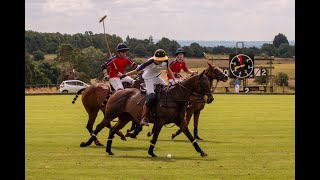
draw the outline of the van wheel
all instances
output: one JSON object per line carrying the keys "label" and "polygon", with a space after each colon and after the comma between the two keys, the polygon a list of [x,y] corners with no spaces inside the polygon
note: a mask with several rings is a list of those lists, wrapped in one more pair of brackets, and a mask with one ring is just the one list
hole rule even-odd
{"label": "van wheel", "polygon": [[68,91],[67,90],[63,90],[62,93],[68,93]]}

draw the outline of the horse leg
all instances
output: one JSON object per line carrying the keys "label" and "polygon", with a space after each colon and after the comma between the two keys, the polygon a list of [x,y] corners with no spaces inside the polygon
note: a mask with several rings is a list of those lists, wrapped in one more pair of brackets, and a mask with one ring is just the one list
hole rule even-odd
{"label": "horse leg", "polygon": [[194,147],[196,151],[200,153],[202,157],[209,155],[203,151],[198,144],[196,139],[194,138],[190,132],[186,123],[186,121],[182,120],[180,128],[182,131],[187,137]]}
{"label": "horse leg", "polygon": [[[133,122],[132,122],[131,126],[128,130],[127,128],[127,133],[129,133],[135,130],[136,126],[137,125]],[[127,136],[127,135],[126,134],[126,136]]]}
{"label": "horse leg", "polygon": [[149,147],[148,154],[152,156],[153,157],[158,157],[154,154],[153,150],[154,152],[154,148],[158,137],[161,130],[163,126],[163,123],[155,123],[153,127],[153,131],[154,133],[151,141],[149,142],[151,143]]}
{"label": "horse leg", "polygon": [[140,125],[136,125],[136,126],[133,133],[129,136],[132,138],[136,138],[136,137],[142,130],[142,126]]}
{"label": "horse leg", "polygon": [[[122,140],[126,141],[126,136],[120,131],[119,131],[116,133],[121,139]],[[111,128],[111,124],[107,124],[106,127],[110,129]],[[104,115],[106,114],[104,113],[106,112],[102,111]]]}
{"label": "horse leg", "polygon": [[109,155],[114,155],[114,153],[112,153],[111,149],[112,143],[113,137],[114,139],[114,134],[124,127],[130,120],[131,122],[132,117],[129,117],[125,115],[120,115],[118,119],[119,119],[117,123],[111,128],[110,129],[108,138],[107,142],[106,151]]}
{"label": "horse leg", "polygon": [[110,119],[109,122],[106,118],[106,115],[101,122],[97,125],[95,130],[91,133],[91,136],[87,142],[82,142],[80,145],[80,147],[85,147],[91,145],[92,142],[97,140],[97,137],[96,137],[99,132],[105,127],[111,128]]}
{"label": "horse leg", "polygon": [[203,139],[199,137],[198,132],[198,122],[200,114],[200,111],[196,111],[195,113],[194,111],[194,135],[195,139],[202,140],[203,140]]}
{"label": "horse leg", "polygon": [[155,127],[153,126],[151,133],[150,130],[147,134],[148,137],[152,136],[154,133],[154,131]]}
{"label": "horse leg", "polygon": [[[89,133],[92,134],[93,130],[93,125],[96,119],[97,115],[99,111],[99,109],[94,109],[88,112],[89,116],[89,117],[86,127]],[[103,146],[103,144],[101,144],[97,137],[96,137],[94,141],[95,145],[98,146]]]}
{"label": "horse leg", "polygon": [[[189,125],[190,120],[193,114],[193,110],[189,110],[188,112],[187,110],[186,117],[187,125]],[[175,134],[172,134],[172,139],[173,139],[177,136],[182,132],[181,128],[178,130],[177,130]]]}

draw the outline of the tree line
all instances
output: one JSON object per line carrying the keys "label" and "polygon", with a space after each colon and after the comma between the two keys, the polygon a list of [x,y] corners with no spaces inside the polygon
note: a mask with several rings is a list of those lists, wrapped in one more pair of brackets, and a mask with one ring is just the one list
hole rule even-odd
{"label": "tree line", "polygon": [[[102,78],[100,65],[110,57],[106,44],[108,42],[111,54],[116,54],[116,47],[118,43],[125,42],[130,49],[127,54],[130,57],[139,65],[143,62],[138,58],[145,58],[153,56],[155,50],[161,48],[165,50],[169,56],[173,57],[177,48],[181,47],[187,52],[186,57],[202,58],[204,56],[203,52],[211,54],[229,54],[238,52],[237,48],[230,48],[222,46],[212,47],[201,46],[197,43],[193,43],[188,46],[182,46],[176,41],[164,37],[155,43],[152,36],[147,39],[138,39],[127,36],[125,41],[120,37],[114,34],[94,34],[90,31],[86,31],[84,34],[78,33],[73,35],[57,33],[44,33],[27,30],[25,32],[25,85],[48,84],[58,84],[62,81],[68,79],[80,79],[87,82],[94,78]],[[279,57],[292,57],[295,53],[295,46],[291,46],[284,34],[280,33],[274,37],[273,44],[263,44],[261,48],[252,47],[240,49],[242,53],[258,55],[263,55]],[[50,61],[45,59],[45,54],[57,54],[56,58]]]}

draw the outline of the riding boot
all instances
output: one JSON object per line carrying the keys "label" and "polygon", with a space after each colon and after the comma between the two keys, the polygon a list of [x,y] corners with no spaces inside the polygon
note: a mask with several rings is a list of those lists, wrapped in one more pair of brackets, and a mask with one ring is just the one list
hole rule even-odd
{"label": "riding boot", "polygon": [[145,126],[143,125],[148,126],[149,126],[148,122],[149,122],[148,116],[149,112],[149,108],[145,103],[143,107],[142,118],[140,124],[141,126]]}

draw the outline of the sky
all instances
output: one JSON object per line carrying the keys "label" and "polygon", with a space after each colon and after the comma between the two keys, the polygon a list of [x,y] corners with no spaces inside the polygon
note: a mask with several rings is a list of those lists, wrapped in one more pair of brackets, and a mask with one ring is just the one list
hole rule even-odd
{"label": "sky", "polygon": [[[121,37],[124,41],[128,34],[131,38],[146,39],[152,36],[155,40],[164,37],[174,40],[237,41],[272,41],[276,35],[280,33],[285,35],[289,41],[295,40],[295,0],[25,0],[25,30],[30,30],[45,33],[43,32],[68,34],[85,33],[85,31],[91,31],[95,34],[100,33],[114,34]],[[99,24],[99,20],[106,14],[107,18]]]}

